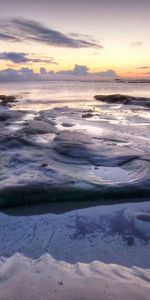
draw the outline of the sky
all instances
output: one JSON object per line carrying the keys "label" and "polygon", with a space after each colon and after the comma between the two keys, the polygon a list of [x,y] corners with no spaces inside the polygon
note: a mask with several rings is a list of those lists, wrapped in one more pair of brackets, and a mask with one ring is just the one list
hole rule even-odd
{"label": "sky", "polygon": [[7,78],[13,76],[33,76],[37,73],[46,78],[47,76],[56,77],[66,76],[67,78],[79,76],[88,76],[92,78],[101,77],[127,77],[150,78],[150,72],[150,1],[148,0],[47,0],[0,0],[0,77]]}

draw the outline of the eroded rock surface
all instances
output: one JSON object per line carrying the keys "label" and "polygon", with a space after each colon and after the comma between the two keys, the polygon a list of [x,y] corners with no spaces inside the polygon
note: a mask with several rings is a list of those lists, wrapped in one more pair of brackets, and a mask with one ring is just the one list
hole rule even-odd
{"label": "eroded rock surface", "polygon": [[[150,137],[149,114],[148,110],[135,110],[124,109],[124,105],[116,111],[108,107],[99,107],[91,109],[97,113],[89,119],[82,117],[85,110],[72,108],[64,108],[50,109],[42,112],[12,110],[7,107],[1,107],[0,112],[0,207],[55,201],[61,201],[96,200],[103,201],[111,198],[114,201],[120,201],[121,198],[136,197],[149,197],[150,193]],[[73,124],[65,129],[64,124]]]}

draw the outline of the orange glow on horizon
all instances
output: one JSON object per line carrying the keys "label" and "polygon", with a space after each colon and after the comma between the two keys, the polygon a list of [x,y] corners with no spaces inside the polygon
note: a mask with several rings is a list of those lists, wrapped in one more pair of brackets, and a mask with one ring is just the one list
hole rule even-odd
{"label": "orange glow on horizon", "polygon": [[[92,58],[90,62],[89,60],[89,65],[87,64],[83,64],[79,63],[79,64],[87,66],[89,68],[89,72],[91,75],[95,73],[104,72],[107,70],[114,70],[118,76],[118,77],[125,78],[150,78],[150,74],[145,74],[150,72],[150,68],[145,70],[143,68],[142,72],[134,67],[133,68],[128,66],[124,68],[120,65],[113,65],[111,66],[107,64],[106,67],[104,63],[100,66],[96,65],[95,67],[95,60],[92,68]],[[4,61],[0,61],[0,71],[2,71],[6,69],[11,68],[15,70],[18,70],[22,68],[27,68],[32,69],[35,73],[39,73],[41,67],[44,67],[48,72],[52,71],[57,73],[58,72],[64,70],[64,71],[73,70],[75,64],[69,63],[65,65],[64,63],[62,64],[51,64],[51,65],[44,63],[46,64],[37,63],[39,64],[31,63],[23,64],[19,64],[17,65],[10,62],[10,63]]]}

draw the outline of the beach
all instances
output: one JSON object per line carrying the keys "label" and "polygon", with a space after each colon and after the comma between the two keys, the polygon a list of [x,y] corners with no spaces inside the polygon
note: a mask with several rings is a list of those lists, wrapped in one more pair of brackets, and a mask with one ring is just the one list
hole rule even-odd
{"label": "beach", "polygon": [[149,299],[150,265],[149,238],[149,222],[142,221],[142,217],[150,213],[149,203],[149,202],[93,207],[79,210],[75,210],[67,213],[48,213],[40,215],[30,215],[30,208],[28,211],[28,216],[25,216],[26,210],[20,210],[20,215],[14,210],[0,214],[0,228],[4,228],[1,232],[1,242],[0,251],[1,255],[0,266],[0,273],[1,283],[0,296],[2,300],[11,299],[57,299],[121,299]]}
{"label": "beach", "polygon": [[149,299],[150,265],[150,138],[150,91],[149,84],[133,84],[110,82],[105,83],[69,82],[45,83],[36,82],[32,83],[4,84],[0,83],[1,93],[7,96],[13,95],[14,99],[1,101],[0,110],[0,210],[0,300],[14,299],[18,300],[33,299],[41,300],[66,299],[121,299]]}

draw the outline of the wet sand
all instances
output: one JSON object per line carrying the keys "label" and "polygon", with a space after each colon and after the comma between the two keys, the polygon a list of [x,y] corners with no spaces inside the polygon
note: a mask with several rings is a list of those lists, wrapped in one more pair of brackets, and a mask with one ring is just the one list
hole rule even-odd
{"label": "wet sand", "polygon": [[150,217],[150,209],[149,202],[93,207],[85,209],[77,210],[57,215],[52,213],[48,213],[43,215],[19,216],[13,216],[0,213],[0,234],[1,238],[0,249],[0,276],[1,282],[0,295],[0,299],[4,300],[13,299],[20,299],[22,300],[31,298],[40,300],[59,299],[106,299],[140,299],[149,299],[150,265]]}

